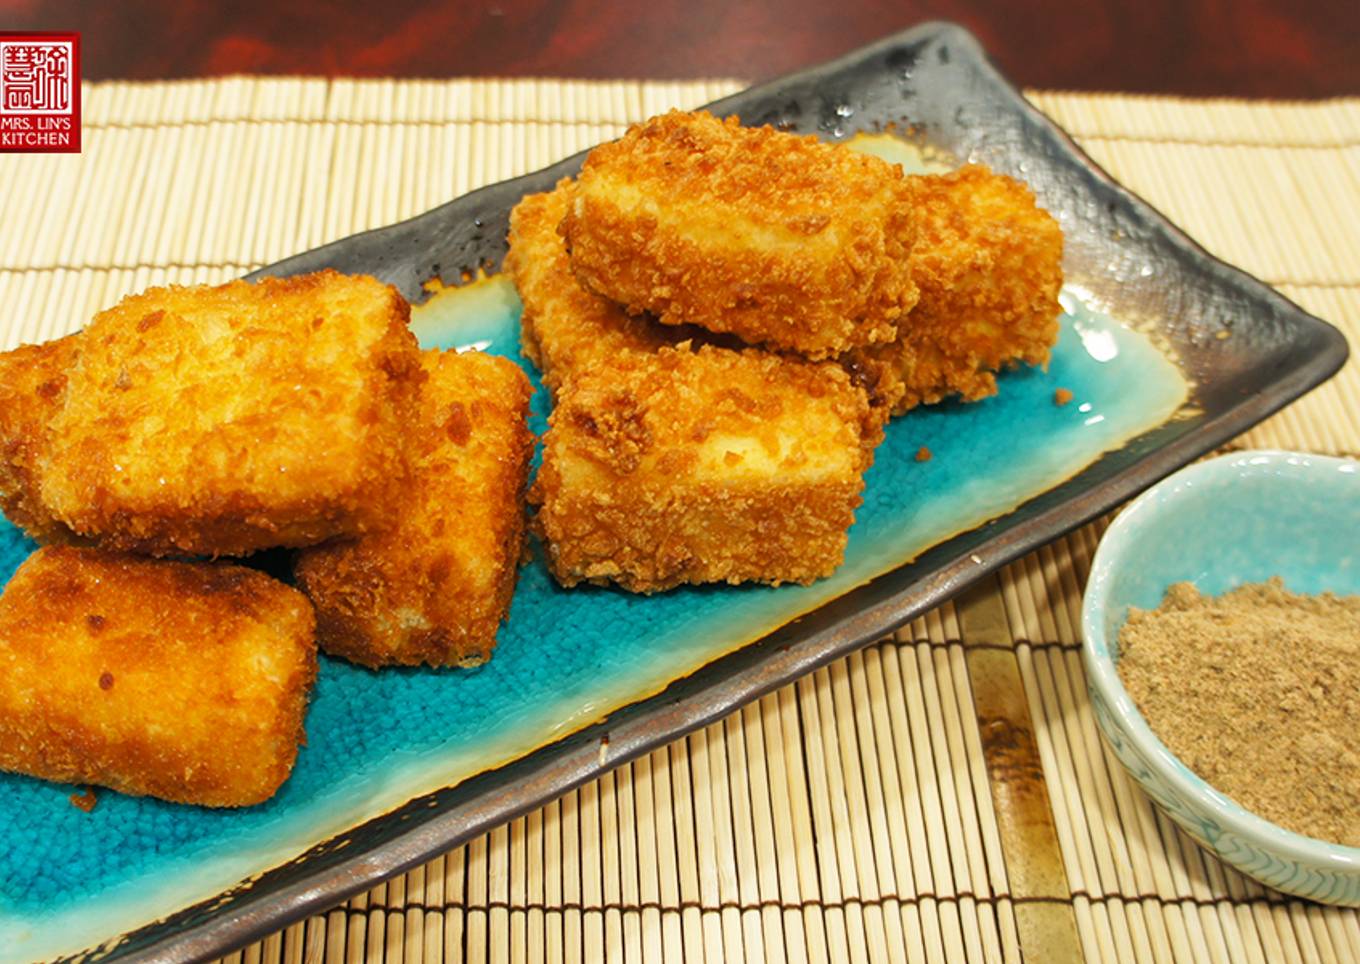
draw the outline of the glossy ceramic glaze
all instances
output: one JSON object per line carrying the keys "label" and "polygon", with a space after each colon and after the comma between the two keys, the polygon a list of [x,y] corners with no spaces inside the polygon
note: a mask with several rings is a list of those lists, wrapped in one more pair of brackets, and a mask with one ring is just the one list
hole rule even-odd
{"label": "glossy ceramic glaze", "polygon": [[[1187,386],[1178,369],[1142,336],[1067,294],[1060,340],[1048,369],[1004,374],[1000,395],[978,404],[924,407],[892,422],[870,473],[842,568],[831,578],[809,587],[689,587],[649,597],[589,587],[565,591],[554,584],[538,556],[524,569],[493,660],[475,671],[391,670],[374,673],[325,656],[306,722],[308,738],[291,779],[270,803],[245,810],[215,811],[102,792],[92,814],[68,804],[71,788],[0,774],[0,888],[10,905],[0,910],[0,946],[22,957],[79,949],[130,916],[152,919],[184,899],[205,899],[254,872],[278,864],[335,834],[420,796],[527,753],[655,692],[800,615],[913,559],[928,547],[1012,510],[1079,471],[1106,451],[1170,418],[1186,399]],[[512,285],[500,275],[467,287],[443,290],[413,311],[412,325],[423,346],[483,350],[513,358],[532,375],[535,370],[519,355],[519,302]],[[0,557],[0,577],[7,576],[30,546],[10,536]],[[548,394],[537,385],[531,428],[543,432]],[[1074,394],[1065,406],[1054,403],[1059,386]],[[924,463],[915,456],[924,445],[933,455]]]}

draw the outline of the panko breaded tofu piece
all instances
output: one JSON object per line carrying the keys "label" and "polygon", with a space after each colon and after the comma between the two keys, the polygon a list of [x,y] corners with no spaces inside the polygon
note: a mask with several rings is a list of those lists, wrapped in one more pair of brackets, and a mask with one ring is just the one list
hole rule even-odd
{"label": "panko breaded tofu piece", "polygon": [[1059,334],[1063,236],[1057,222],[1036,204],[1033,193],[1023,183],[979,165],[969,165],[949,174],[912,177],[919,231],[912,257],[913,274],[920,291],[920,301],[900,325],[900,337],[894,344],[858,353],[852,358],[878,378],[877,392],[892,399],[894,412],[900,414],[922,403],[935,403],[953,395],[970,402],[996,393],[996,372],[1022,364],[1045,365]]}
{"label": "panko breaded tofu piece", "polygon": [[586,287],[626,306],[632,312],[651,312],[666,324],[690,323],[714,332],[730,332],[744,341],[820,359],[896,339],[898,321],[917,301],[908,261],[916,234],[912,194],[899,166],[810,137],[741,126],[735,117],[721,121],[706,112],[670,112],[630,128],[621,140],[595,148],[585,161],[563,226],[573,270]]}
{"label": "panko breaded tofu piece", "polygon": [[382,526],[406,475],[400,439],[413,410],[421,375],[418,346],[408,327],[409,306],[394,289],[372,278],[325,273],[218,286],[153,288],[99,314],[81,335],[80,354],[68,372],[64,403],[50,423],[48,440],[36,462],[42,502],[54,517],[105,547],[153,554],[240,555],[271,546],[304,546],[338,536],[355,536]]}
{"label": "panko breaded tofu piece", "polygon": [[475,666],[489,658],[513,594],[524,538],[524,492],[535,439],[526,424],[532,389],[523,371],[512,361],[478,352],[427,351],[421,357],[428,377],[422,389],[419,413],[406,438],[413,479],[394,510],[390,528],[352,541],[341,541],[302,551],[295,564],[298,582],[316,606],[321,649],[371,668],[387,665]]}
{"label": "panko breaded tofu piece", "polygon": [[691,326],[663,326],[645,317],[632,317],[618,304],[584,289],[572,273],[564,240],[558,229],[566,213],[572,190],[572,180],[563,178],[553,191],[525,196],[510,213],[509,250],[504,267],[514,281],[523,304],[521,340],[524,353],[539,368],[545,384],[554,392],[571,372],[588,369],[594,362],[628,352],[651,352],[687,339],[702,338],[706,333]]}
{"label": "panko breaded tofu piece", "polygon": [[65,525],[51,515],[43,504],[38,489],[36,462],[47,440],[49,425],[64,400],[67,371],[78,355],[78,335],[69,336],[39,345],[25,345],[0,355],[0,509],[9,520],[39,542],[69,542],[75,537]]}
{"label": "panko breaded tofu piece", "polygon": [[868,402],[843,369],[832,363],[798,362],[755,350],[738,352],[707,346],[695,351],[665,348],[652,355],[625,356],[574,376],[561,390],[544,439],[544,458],[530,500],[541,506],[533,524],[545,541],[549,568],[563,585],[613,582],[631,591],[649,593],[688,583],[727,582],[808,583],[830,574],[840,563],[872,453],[863,436],[868,420]]}
{"label": "panko breaded tofu piece", "polygon": [[0,768],[58,782],[96,784],[131,794],[214,807],[243,807],[267,800],[289,776],[303,738],[303,716],[317,667],[312,607],[301,593],[254,570],[236,565],[163,561],[87,548],[49,547],[38,550],[15,573],[0,599]]}

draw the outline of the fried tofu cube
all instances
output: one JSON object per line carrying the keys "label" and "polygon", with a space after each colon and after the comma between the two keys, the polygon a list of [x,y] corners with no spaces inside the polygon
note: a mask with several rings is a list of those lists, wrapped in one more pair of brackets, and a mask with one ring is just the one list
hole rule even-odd
{"label": "fried tofu cube", "polygon": [[721,121],[706,112],[671,112],[634,126],[620,140],[595,148],[586,159],[562,226],[574,272],[587,288],[625,306],[631,313],[651,312],[664,324],[690,323],[714,332],[728,332],[747,342],[819,359],[895,340],[899,319],[915,305],[917,293],[908,262],[916,233],[912,194],[899,166],[809,137],[740,125],[735,117]]}
{"label": "fried tofu cube", "polygon": [[36,462],[48,437],[48,428],[64,397],[67,373],[78,354],[79,335],[73,335],[40,345],[26,345],[0,355],[0,509],[9,520],[39,542],[68,542],[75,538],[68,528],[47,510],[39,493]]}
{"label": "fried tofu cube", "polygon": [[36,464],[41,501],[52,516],[106,547],[154,554],[241,555],[270,546],[301,546],[381,528],[406,476],[400,438],[412,412],[421,374],[418,347],[408,327],[409,306],[394,289],[372,278],[325,272],[306,276],[208,286],[153,288],[97,315],[80,337],[80,352],[68,372],[63,404],[53,417]]}
{"label": "fried tofu cube", "polygon": [[312,607],[299,592],[255,570],[233,565],[155,560],[89,548],[49,547],[38,550],[15,573],[0,599],[0,769],[66,783],[96,784],[132,794],[213,807],[256,805],[272,796],[291,772],[303,736],[303,716],[317,668]]}
{"label": "fried tofu cube", "polygon": [[523,305],[521,339],[523,353],[539,368],[545,384],[554,392],[574,372],[590,368],[594,363],[629,352],[653,352],[689,339],[698,343],[711,339],[707,331],[691,326],[663,326],[646,316],[631,316],[619,305],[583,288],[572,272],[565,242],[558,229],[568,209],[574,183],[563,178],[551,192],[524,196],[511,212],[505,269],[514,280]]}
{"label": "fried tofu cube", "polygon": [[428,351],[421,356],[427,377],[421,392],[419,415],[406,433],[412,480],[394,511],[390,528],[352,541],[335,542],[300,552],[296,565],[297,581],[317,607],[319,645],[326,652],[372,668],[389,665],[473,666],[489,658],[512,597],[524,539],[524,492],[535,439],[526,424],[532,389],[523,371],[509,360],[476,352]]}
{"label": "fried tofu cube", "polygon": [[839,566],[863,487],[863,473],[872,458],[871,419],[866,398],[837,364],[796,361],[753,350],[738,352],[706,345],[700,349],[662,348],[656,354],[627,354],[580,372],[561,388],[544,440],[544,459],[530,499],[540,507],[533,524],[546,543],[548,567],[563,585],[612,582],[633,592],[651,593],[686,583],[811,583]]}
{"label": "fried tofu cube", "polygon": [[1033,194],[1025,184],[980,165],[969,165],[949,174],[911,177],[919,230],[911,265],[921,298],[901,324],[897,342],[855,353],[848,364],[863,375],[871,390],[888,399],[896,414],[953,396],[969,402],[997,393],[996,373],[1022,364],[1045,365],[1059,334],[1063,236],[1057,222],[1037,205]]}

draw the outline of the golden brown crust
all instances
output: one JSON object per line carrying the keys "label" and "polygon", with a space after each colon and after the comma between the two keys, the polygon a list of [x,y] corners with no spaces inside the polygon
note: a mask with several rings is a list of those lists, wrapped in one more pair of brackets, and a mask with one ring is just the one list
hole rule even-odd
{"label": "golden brown crust", "polygon": [[843,147],[763,128],[744,128],[732,117],[723,122],[704,112],[671,112],[631,128],[621,140],[595,148],[586,160],[563,224],[573,270],[585,286],[637,312],[652,312],[665,324],[689,323],[816,359],[895,339],[898,320],[918,298],[908,264],[915,234],[911,193],[899,167]]}
{"label": "golden brown crust", "polygon": [[428,351],[421,356],[427,376],[422,392],[418,417],[406,432],[412,480],[395,508],[391,526],[385,531],[302,551],[295,566],[298,581],[317,607],[319,645],[324,651],[370,667],[389,665],[470,665],[490,657],[499,625],[509,609],[524,539],[524,492],[534,440],[526,424],[532,389],[525,374],[511,361],[477,352]]}
{"label": "golden brown crust", "polygon": [[288,776],[303,738],[303,715],[316,668],[313,609],[302,594],[254,570],[232,565],[159,561],[90,549],[51,546],[38,551],[17,570],[0,599],[0,768],[61,782],[98,784],[133,794],[216,807],[248,806],[269,799]]}
{"label": "golden brown crust", "polygon": [[935,403],[953,395],[970,402],[996,393],[996,372],[1022,364],[1045,365],[1059,332],[1059,293],[1062,283],[1062,232],[1053,217],[1036,206],[1034,195],[1024,184],[980,165],[969,165],[947,175],[910,177],[917,215],[918,235],[910,263],[921,299],[902,323],[896,343],[850,354],[845,363],[898,415],[921,403]]}
{"label": "golden brown crust", "polygon": [[613,582],[634,592],[655,592],[684,583],[725,582],[807,583],[830,574],[839,565],[871,455],[862,436],[869,411],[865,397],[835,364],[799,362],[755,350],[739,352],[708,346],[695,351],[670,348],[603,361],[561,387],[544,442],[544,460],[530,500],[542,506],[533,524],[546,543],[549,568],[563,585]]}
{"label": "golden brown crust", "polygon": [[65,396],[67,371],[78,355],[79,335],[70,336],[40,345],[26,345],[0,355],[0,509],[8,519],[37,541],[64,543],[76,538],[65,525],[53,517],[42,503],[38,488],[36,461],[47,439],[49,423],[60,408]]}
{"label": "golden brown crust", "polygon": [[651,352],[686,340],[709,341],[708,333],[692,326],[662,326],[646,316],[633,317],[615,303],[584,289],[572,273],[560,225],[566,213],[573,188],[572,180],[563,178],[551,192],[524,196],[510,213],[509,251],[504,266],[514,281],[522,300],[521,339],[524,354],[539,368],[545,384],[553,391],[573,372],[588,369],[594,362],[628,352]]}
{"label": "golden brown crust", "polygon": [[97,315],[81,336],[80,354],[69,370],[66,396],[37,462],[41,498],[53,516],[106,547],[155,554],[241,555],[269,546],[302,546],[343,535],[357,535],[381,526],[405,476],[400,437],[412,410],[421,375],[418,348],[407,326],[410,308],[394,289],[371,278],[325,273],[218,286],[153,288]]}
{"label": "golden brown crust", "polygon": [[[629,355],[651,355],[664,347],[694,351],[706,345],[741,350],[743,342],[729,335],[719,335],[693,325],[660,325],[647,316],[630,316],[615,303],[583,289],[572,273],[563,238],[557,229],[569,203],[572,181],[563,178],[552,192],[525,196],[511,213],[510,250],[504,265],[515,282],[523,305],[521,337],[522,351],[540,369],[544,382],[555,395],[560,385],[575,374]],[[863,426],[863,442],[869,457],[880,441],[890,405],[873,404]],[[866,389],[872,402],[874,396],[864,374],[846,365],[857,385]],[[798,356],[787,356],[795,365],[804,363]]]}

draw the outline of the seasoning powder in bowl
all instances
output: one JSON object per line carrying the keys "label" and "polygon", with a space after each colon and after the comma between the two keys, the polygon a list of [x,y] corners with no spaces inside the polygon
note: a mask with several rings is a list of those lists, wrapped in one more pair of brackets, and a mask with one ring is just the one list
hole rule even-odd
{"label": "seasoning powder in bowl", "polygon": [[1276,577],[1267,583],[1244,585],[1216,598],[1203,595],[1188,581],[1171,585],[1157,610],[1132,609],[1119,635],[1118,673],[1154,733],[1196,774],[1249,810],[1289,830],[1326,841],[1360,848],[1360,596],[1296,595]]}

